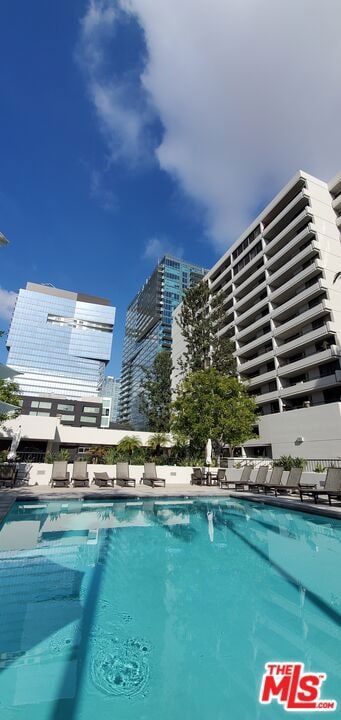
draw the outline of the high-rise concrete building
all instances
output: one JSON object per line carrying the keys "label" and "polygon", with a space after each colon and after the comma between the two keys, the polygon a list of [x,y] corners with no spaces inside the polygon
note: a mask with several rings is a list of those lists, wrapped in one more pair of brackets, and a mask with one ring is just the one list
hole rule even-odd
{"label": "high-rise concrete building", "polygon": [[181,301],[185,291],[197,283],[205,274],[206,270],[198,266],[170,256],[166,255],[158,264],[153,272],[131,303],[128,308],[126,319],[121,382],[121,389],[119,411],[119,419],[123,422],[128,422],[136,429],[146,429],[146,422],[144,417],[139,411],[139,397],[141,390],[141,382],[144,376],[143,367],[151,367],[157,353],[163,350],[171,350],[171,336],[172,312]]}
{"label": "high-rise concrete building", "polygon": [[[316,422],[317,415],[312,411],[328,403],[341,402],[341,245],[340,240],[341,218],[341,175],[337,175],[329,184],[300,171],[270,203],[206,275],[212,299],[219,295],[224,301],[226,321],[220,335],[230,334],[234,341],[238,372],[247,381],[264,421],[260,420],[261,439],[271,444],[271,435],[276,432],[276,422],[281,428],[282,437],[295,426],[292,410],[306,409],[305,423]],[[173,318],[173,390],[179,381],[179,359],[184,349],[181,331]],[[306,457],[314,457],[310,448],[302,442],[296,445]],[[303,422],[299,437],[306,435]],[[268,437],[261,431],[266,427]],[[272,420],[264,420],[269,414]]]}
{"label": "high-rise concrete building", "polygon": [[88,396],[98,396],[101,390],[106,366],[110,360],[115,310],[108,300],[84,294],[58,289],[51,286],[27,283],[26,288],[19,291],[12,319],[7,342],[8,351],[8,364],[21,373],[17,378],[21,394],[33,396],[52,395],[78,400]]}

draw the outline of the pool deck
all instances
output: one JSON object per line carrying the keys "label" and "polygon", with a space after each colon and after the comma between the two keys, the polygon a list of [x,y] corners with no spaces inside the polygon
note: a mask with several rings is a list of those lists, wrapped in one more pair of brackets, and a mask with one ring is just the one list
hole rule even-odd
{"label": "pool deck", "polygon": [[178,497],[231,497],[302,512],[321,515],[341,519],[341,502],[334,502],[330,507],[327,501],[322,503],[306,502],[301,502],[298,497],[281,495],[281,497],[267,494],[222,490],[216,486],[193,486],[178,484],[176,485],[169,485],[165,488],[161,487],[153,488],[149,486],[139,485],[135,488],[131,487],[127,488],[118,487],[98,488],[94,486],[79,488],[59,488],[47,486],[26,486],[0,489],[0,522],[2,521],[12,506],[16,501],[42,500],[103,499],[127,498]]}

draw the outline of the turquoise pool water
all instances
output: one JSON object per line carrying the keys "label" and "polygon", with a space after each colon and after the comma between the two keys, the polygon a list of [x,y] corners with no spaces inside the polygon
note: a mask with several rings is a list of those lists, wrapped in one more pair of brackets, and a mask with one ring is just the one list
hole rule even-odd
{"label": "turquoise pool water", "polygon": [[[297,513],[245,501],[219,498],[207,499],[94,502],[87,501],[16,503],[0,529],[0,720],[209,720],[271,720],[288,716],[284,709],[276,703],[264,707],[257,702],[265,663],[272,660],[305,662],[306,669],[329,674],[322,688],[322,697],[339,701],[339,708],[328,716],[339,717],[341,696],[341,634],[340,625],[341,569],[341,522],[329,518]],[[298,717],[321,717],[323,712],[305,713],[290,713]]]}

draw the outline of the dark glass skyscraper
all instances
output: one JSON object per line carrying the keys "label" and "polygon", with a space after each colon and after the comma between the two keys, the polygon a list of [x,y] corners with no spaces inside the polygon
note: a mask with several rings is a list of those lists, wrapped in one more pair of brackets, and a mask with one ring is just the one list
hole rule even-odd
{"label": "dark glass skyscraper", "polygon": [[196,284],[206,274],[206,269],[200,267],[176,258],[166,255],[159,263],[149,278],[128,307],[126,319],[121,381],[121,389],[119,411],[120,421],[130,422],[134,429],[146,430],[146,422],[144,417],[139,411],[139,397],[141,390],[141,382],[144,376],[143,368],[151,366],[157,353],[163,350],[171,350],[171,336],[172,312],[179,305],[186,290]]}

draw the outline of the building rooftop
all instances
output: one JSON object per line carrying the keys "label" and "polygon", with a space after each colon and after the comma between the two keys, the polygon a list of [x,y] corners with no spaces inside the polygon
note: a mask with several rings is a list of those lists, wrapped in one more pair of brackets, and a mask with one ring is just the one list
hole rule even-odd
{"label": "building rooftop", "polygon": [[78,292],[74,292],[56,288],[51,285],[40,284],[29,282],[26,285],[26,290],[32,291],[52,296],[61,297],[81,302],[110,306],[112,305],[110,300],[87,294]]}

